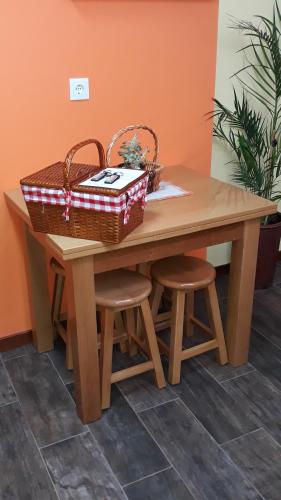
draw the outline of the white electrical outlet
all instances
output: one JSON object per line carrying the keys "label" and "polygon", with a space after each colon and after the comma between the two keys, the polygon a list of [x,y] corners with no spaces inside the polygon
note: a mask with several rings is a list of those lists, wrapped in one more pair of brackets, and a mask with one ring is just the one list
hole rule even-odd
{"label": "white electrical outlet", "polygon": [[87,78],[70,78],[69,80],[70,92],[70,100],[88,100],[89,98],[89,79]]}

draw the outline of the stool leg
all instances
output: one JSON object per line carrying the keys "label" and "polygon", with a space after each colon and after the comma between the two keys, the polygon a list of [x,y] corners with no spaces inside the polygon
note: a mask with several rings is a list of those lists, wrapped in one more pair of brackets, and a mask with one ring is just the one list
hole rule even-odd
{"label": "stool leg", "polygon": [[217,293],[214,281],[207,287],[205,292],[210,318],[211,328],[218,343],[218,348],[217,355],[219,363],[223,365],[227,363],[228,361],[224,335],[223,330],[220,312]]}
{"label": "stool leg", "polygon": [[66,366],[68,370],[72,370],[73,368],[73,351],[72,338],[69,329],[67,329],[66,332],[66,336],[67,340],[66,345]]}
{"label": "stool leg", "polygon": [[195,292],[191,291],[186,293],[185,306],[185,334],[187,337],[191,337],[193,335],[194,331],[194,326],[190,319],[190,318],[194,316],[194,293]]}
{"label": "stool leg", "polygon": [[[55,276],[54,289],[53,293],[51,314],[52,320],[54,327],[54,332],[55,338],[57,335],[56,323],[60,322],[61,308],[64,288],[65,280],[65,276],[64,276],[56,272]],[[72,340],[70,332],[66,327],[65,335],[66,337],[66,367],[69,371],[73,369],[73,359]]]}
{"label": "stool leg", "polygon": [[[136,328],[135,333],[136,335],[143,344],[146,345],[146,339],[145,330],[144,326],[143,319],[140,308],[135,308],[134,313],[135,314]],[[139,348],[137,345],[137,350],[139,350]]]}
{"label": "stool leg", "polygon": [[152,291],[149,302],[150,302],[152,316],[154,321],[155,321],[156,318],[159,310],[161,300],[164,289],[164,287],[160,284],[154,281]]}
{"label": "stool leg", "polygon": [[100,315],[100,329],[101,333],[104,331],[105,327],[105,309],[104,307],[100,307],[99,311]]}
{"label": "stool leg", "polygon": [[[135,319],[136,323],[135,332],[136,335],[145,345],[146,341],[146,337],[144,333],[144,327],[142,317],[139,308],[135,308]],[[150,278],[150,271],[151,263],[145,262],[143,263],[137,264],[136,269],[137,272],[149,278]],[[137,349],[138,351],[138,346]]]}
{"label": "stool leg", "polygon": [[131,334],[135,334],[135,326],[134,310],[132,309],[125,310],[126,327],[128,335],[128,340],[129,354],[130,356],[134,356],[137,354],[138,350],[136,343],[133,340],[130,335]]}
{"label": "stool leg", "polygon": [[57,334],[56,327],[56,321],[60,321],[61,308],[63,293],[64,288],[65,278],[64,276],[57,273],[55,273],[55,277],[54,284],[52,300],[51,313],[52,322],[54,327],[54,336],[58,335]]}
{"label": "stool leg", "polygon": [[[122,316],[122,313],[118,311],[118,312],[115,313],[115,326],[118,334],[122,335],[125,331],[125,328]],[[105,308],[101,307],[99,312],[100,314],[100,323],[101,329],[100,327],[101,332],[104,331],[105,327]],[[123,353],[127,352],[127,341],[126,339],[122,339],[119,343],[120,351]]]}
{"label": "stool leg", "polygon": [[171,333],[170,347],[169,364],[169,372],[168,379],[170,384],[177,384],[180,382],[180,378],[182,355],[182,347],[183,329],[184,317],[185,295],[185,291],[175,290],[173,296],[172,312]]}
{"label": "stool leg", "polygon": [[146,332],[147,342],[151,360],[153,361],[156,385],[160,389],[166,386],[166,384],[162,365],[156,336],[154,326],[151,310],[149,304],[148,299],[146,299],[140,304],[141,308]]}
{"label": "stool leg", "polygon": [[104,327],[102,331],[101,354],[101,383],[102,387],[101,392],[101,405],[102,409],[109,408],[110,404],[111,383],[112,365],[113,341],[114,316],[114,312],[109,309],[105,309],[104,314]]}
{"label": "stool leg", "polygon": [[145,262],[143,263],[137,264],[136,269],[137,272],[149,278],[150,278],[150,273],[151,263],[149,262]]}
{"label": "stool leg", "polygon": [[[118,335],[122,335],[125,331],[125,328],[121,312],[116,312],[115,317],[115,325]],[[122,339],[119,343],[121,353],[123,353],[127,352],[127,341],[126,339]]]}

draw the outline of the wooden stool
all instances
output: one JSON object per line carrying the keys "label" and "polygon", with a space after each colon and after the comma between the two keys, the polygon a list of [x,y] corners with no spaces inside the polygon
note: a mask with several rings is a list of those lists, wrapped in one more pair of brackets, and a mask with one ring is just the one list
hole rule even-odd
{"label": "wooden stool", "polygon": [[[96,275],[96,301],[99,306],[104,308],[105,312],[105,327],[102,332],[101,353],[102,409],[108,408],[110,405],[111,384],[154,369],[155,382],[158,388],[162,388],[166,385],[151,312],[148,300],[152,288],[150,280],[137,272],[121,269]],[[115,314],[124,310],[126,321],[126,328],[130,341],[130,345],[135,343],[148,355],[149,360],[122,370],[112,373],[113,329],[114,320]],[[141,308],[146,337],[146,343],[136,336],[134,309]]]}
{"label": "wooden stool", "polygon": [[[63,319],[67,320],[67,313],[64,318],[61,313],[62,301],[65,282],[65,269],[57,262],[55,258],[52,258],[50,262],[51,267],[55,274],[54,286],[53,288],[52,303],[51,316],[54,329],[54,335],[60,335],[66,346],[66,365],[67,369],[73,369],[73,364],[72,341],[71,336],[68,330],[64,325]],[[115,322],[114,343],[119,343],[121,352],[127,352],[127,341],[128,337],[125,328],[122,315],[121,313],[115,315]],[[100,316],[101,330],[103,329],[104,321],[104,310],[98,311]],[[101,332],[98,335],[98,346],[100,349],[101,341]]]}
{"label": "wooden stool", "polygon": [[[171,338],[169,346],[158,337],[158,343],[161,349],[169,355],[169,372],[168,379],[170,384],[175,384],[180,383],[181,361],[193,357],[210,350],[217,349],[219,363],[224,365],[228,361],[220,313],[215,283],[215,270],[213,266],[206,261],[193,257],[177,256],[160,260],[153,265],[151,269],[151,274],[155,282],[152,301],[152,314],[157,323],[159,306],[164,287],[172,290]],[[212,339],[199,345],[183,350],[182,343],[183,338],[184,316],[187,324],[186,336],[191,336],[193,332],[193,324],[202,329],[213,337]],[[206,325],[194,317],[194,291],[204,289],[210,323],[210,328]]]}

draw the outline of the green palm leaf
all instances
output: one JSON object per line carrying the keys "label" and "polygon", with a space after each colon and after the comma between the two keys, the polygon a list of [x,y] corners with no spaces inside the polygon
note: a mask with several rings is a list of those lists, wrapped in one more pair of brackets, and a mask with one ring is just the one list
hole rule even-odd
{"label": "green palm leaf", "polygon": [[[276,1],[271,20],[263,16],[256,16],[257,22],[234,20],[230,28],[237,30],[250,40],[240,51],[245,53],[247,64],[233,75],[242,88],[242,96],[238,97],[237,91],[233,88],[233,108],[230,109],[217,99],[214,99],[214,110],[207,116],[213,119],[213,135],[233,152],[236,158],[227,163],[228,168],[231,168],[233,180],[241,184],[247,189],[261,196],[277,201],[281,200],[281,191],[277,188],[281,175],[281,53],[280,49],[281,33],[281,11]],[[255,102],[262,105],[262,112],[252,107]]]}

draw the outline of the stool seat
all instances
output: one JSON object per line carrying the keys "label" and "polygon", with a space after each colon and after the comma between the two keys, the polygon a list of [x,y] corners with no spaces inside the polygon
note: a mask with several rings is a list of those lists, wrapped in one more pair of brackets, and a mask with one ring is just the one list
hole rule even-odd
{"label": "stool seat", "polygon": [[189,257],[180,255],[180,256],[171,257],[163,259],[153,264],[151,271],[152,277],[160,284],[168,288],[182,290],[191,290],[204,288],[214,281],[216,275],[214,267],[204,260],[194,257]]}
{"label": "stool seat", "polygon": [[135,272],[123,269],[106,272],[101,274],[97,274],[95,278],[96,290],[96,303],[100,306],[109,308],[122,310],[127,308],[131,308],[139,304],[150,295],[152,287],[149,279],[142,275]]}

